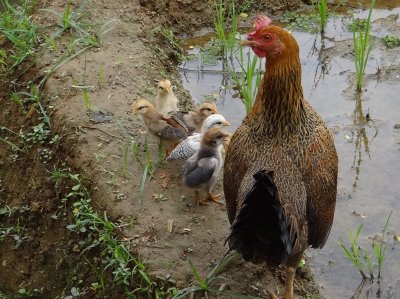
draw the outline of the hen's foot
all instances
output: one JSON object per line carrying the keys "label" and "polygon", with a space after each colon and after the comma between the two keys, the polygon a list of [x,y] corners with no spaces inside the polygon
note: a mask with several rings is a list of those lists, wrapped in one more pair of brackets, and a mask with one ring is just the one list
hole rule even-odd
{"label": "hen's foot", "polygon": [[210,191],[209,193],[208,191],[206,200],[215,202],[219,204],[222,204],[223,206],[224,203],[217,200],[221,195],[220,194],[216,195],[213,195]]}

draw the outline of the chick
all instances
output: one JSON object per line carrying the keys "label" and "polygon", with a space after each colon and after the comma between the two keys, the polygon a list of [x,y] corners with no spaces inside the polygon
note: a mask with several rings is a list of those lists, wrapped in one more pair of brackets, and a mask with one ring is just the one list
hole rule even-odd
{"label": "chick", "polygon": [[224,138],[223,143],[222,152],[221,150],[223,161],[225,161],[226,152],[227,152],[229,145],[231,141],[231,139],[233,135],[232,133],[227,133],[227,136]]}
{"label": "chick", "polygon": [[133,103],[132,108],[132,113],[135,115],[141,115],[142,118],[148,132],[156,136],[162,140],[172,141],[170,142],[176,143],[186,138],[188,133],[187,129],[183,123],[178,119],[178,120],[166,116],[157,111],[152,103],[148,100],[143,98],[139,98]]}
{"label": "chick", "polygon": [[217,114],[218,112],[217,106],[211,102],[206,102],[201,104],[197,107],[195,111],[184,112],[180,111],[174,112],[169,114],[181,120],[186,126],[190,134],[194,132],[200,132],[204,121],[207,117],[213,114]]}
{"label": "chick", "polygon": [[[224,204],[216,200],[221,195],[213,195],[211,191],[223,163],[221,151],[224,138],[228,136],[227,134],[223,133],[220,128],[212,128],[206,132],[202,138],[199,151],[186,161],[183,174],[183,182],[186,186],[197,189],[195,191],[197,204],[207,204],[207,201],[213,201],[222,204]],[[201,200],[198,188],[199,189],[204,189],[207,193],[207,197]]]}
{"label": "chick", "polygon": [[[193,135],[189,136],[180,143],[178,145],[170,154],[166,159],[168,161],[187,159],[194,155],[194,154],[200,150],[200,143],[203,136],[209,129],[214,128],[220,128],[224,126],[228,126],[231,124],[220,114],[214,114],[207,117],[204,122],[200,133],[194,133]],[[224,148],[225,146],[225,140],[224,142]]]}
{"label": "chick", "polygon": [[178,111],[178,100],[173,91],[171,83],[168,79],[165,79],[158,82],[158,93],[156,97],[153,102],[154,102],[155,107],[160,113],[164,113],[165,114],[172,111]]}

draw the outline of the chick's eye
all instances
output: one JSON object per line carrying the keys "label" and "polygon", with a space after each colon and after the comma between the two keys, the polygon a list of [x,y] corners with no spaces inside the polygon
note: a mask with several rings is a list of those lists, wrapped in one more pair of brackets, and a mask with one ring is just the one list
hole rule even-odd
{"label": "chick's eye", "polygon": [[265,41],[270,41],[272,39],[271,35],[267,34],[268,35],[264,35],[263,38]]}
{"label": "chick's eye", "polygon": [[146,106],[141,106],[137,109],[140,110],[146,108]]}
{"label": "chick's eye", "polygon": [[205,108],[202,110],[207,111],[211,111],[211,109],[209,108]]}
{"label": "chick's eye", "polygon": [[222,122],[218,122],[215,124],[220,125],[222,124]]}

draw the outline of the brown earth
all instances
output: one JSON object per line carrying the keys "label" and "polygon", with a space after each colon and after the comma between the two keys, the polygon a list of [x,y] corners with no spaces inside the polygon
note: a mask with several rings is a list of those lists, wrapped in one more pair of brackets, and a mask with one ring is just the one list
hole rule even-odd
{"label": "brown earth", "polygon": [[[225,209],[220,205],[195,206],[193,191],[184,187],[181,182],[182,163],[165,164],[154,172],[154,178],[146,184],[142,197],[139,193],[144,167],[131,156],[129,148],[132,139],[140,145],[139,160],[144,162],[144,131],[140,121],[131,117],[130,107],[134,99],[140,96],[151,98],[155,96],[155,82],[167,76],[174,84],[183,109],[191,108],[192,104],[187,91],[183,90],[175,64],[179,53],[161,34],[162,29],[172,29],[177,33],[192,34],[195,30],[212,25],[212,2],[187,0],[165,1],[152,1],[92,0],[83,14],[85,23],[110,23],[112,30],[100,35],[101,46],[91,48],[57,70],[46,82],[42,99],[52,120],[53,129],[61,138],[52,148],[55,153],[50,161],[42,159],[43,146],[35,145],[27,153],[15,157],[8,144],[0,143],[0,207],[18,207],[11,218],[0,215],[2,227],[20,222],[22,228],[19,237],[7,237],[0,244],[0,292],[13,296],[20,288],[34,289],[38,298],[53,298],[68,295],[71,287],[79,285],[83,290],[96,280],[89,266],[81,261],[79,236],[67,230],[65,226],[72,222],[70,213],[55,220],[53,216],[59,209],[61,199],[69,186],[56,186],[49,176],[52,169],[68,166],[85,176],[93,204],[99,212],[106,211],[114,221],[121,224],[122,235],[138,252],[142,259],[151,262],[151,274],[160,277],[171,277],[179,289],[194,281],[193,274],[188,264],[189,258],[203,277],[228,250],[224,244],[229,228]],[[15,81],[3,84],[0,100],[1,106],[0,127],[6,127],[16,132],[29,132],[30,128],[40,122],[39,114],[30,115],[28,107],[24,110],[9,100],[9,90],[26,88],[28,80],[39,82],[45,70],[51,68],[55,59],[67,51],[65,39],[57,44],[57,50],[42,50],[34,67]],[[267,289],[283,288],[281,270],[272,272],[267,268],[237,261],[226,272],[225,289],[267,298]],[[319,291],[306,271],[300,270],[295,287],[296,294],[302,299]],[[71,87],[74,85],[91,86],[89,95],[92,111],[100,111],[113,116],[110,122],[96,122],[93,115],[86,111],[82,89]],[[288,7],[293,8],[300,5],[298,0],[288,1],[262,1],[253,9],[273,12]],[[43,11],[35,15],[35,21],[44,26],[56,23],[54,16]],[[47,1],[46,7],[62,12],[66,9],[65,1]],[[123,295],[103,293],[104,298],[120,298]],[[167,220],[173,220],[173,232],[167,232]],[[152,156],[156,160],[157,144],[151,144]],[[215,188],[216,193],[222,193],[220,179]],[[123,169],[125,156],[127,173],[124,177]]]}

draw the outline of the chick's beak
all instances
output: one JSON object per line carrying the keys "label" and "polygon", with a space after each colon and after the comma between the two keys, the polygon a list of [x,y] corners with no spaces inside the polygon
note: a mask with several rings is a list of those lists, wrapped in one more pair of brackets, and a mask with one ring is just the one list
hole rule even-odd
{"label": "chick's beak", "polygon": [[227,121],[224,121],[223,124],[225,126],[229,126],[232,124]]}

